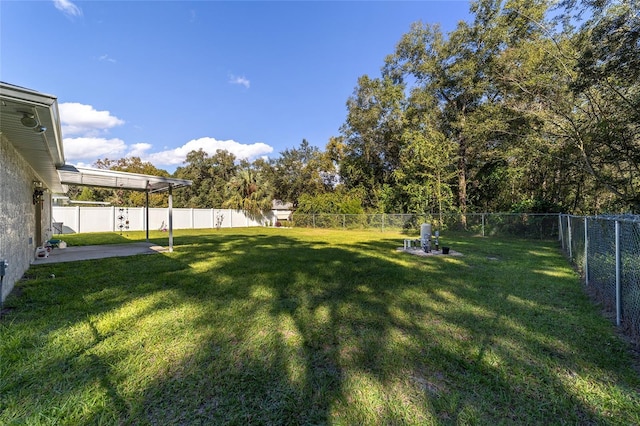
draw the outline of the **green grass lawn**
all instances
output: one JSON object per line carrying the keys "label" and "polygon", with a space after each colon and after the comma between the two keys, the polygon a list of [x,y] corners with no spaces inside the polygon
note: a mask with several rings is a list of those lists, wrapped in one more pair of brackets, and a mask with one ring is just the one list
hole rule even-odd
{"label": "green grass lawn", "polygon": [[[419,257],[396,251],[405,236],[393,233],[324,230],[252,228],[175,232],[175,252],[32,267],[4,305],[9,309],[0,322],[0,424],[293,424],[361,425],[366,424],[622,424],[640,424],[640,378],[633,368],[629,347],[585,295],[578,278],[561,254],[557,242],[548,242],[447,236],[445,242],[464,257]],[[140,240],[143,233],[64,236],[73,245]],[[166,234],[152,234],[156,242],[166,244]]]}

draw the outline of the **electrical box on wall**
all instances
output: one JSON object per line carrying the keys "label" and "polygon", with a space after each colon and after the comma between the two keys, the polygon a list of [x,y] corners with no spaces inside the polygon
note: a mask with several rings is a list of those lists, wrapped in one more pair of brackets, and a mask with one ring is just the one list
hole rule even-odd
{"label": "electrical box on wall", "polygon": [[5,276],[6,274],[6,270],[8,266],[8,262],[6,260],[2,259],[0,259],[0,276]]}

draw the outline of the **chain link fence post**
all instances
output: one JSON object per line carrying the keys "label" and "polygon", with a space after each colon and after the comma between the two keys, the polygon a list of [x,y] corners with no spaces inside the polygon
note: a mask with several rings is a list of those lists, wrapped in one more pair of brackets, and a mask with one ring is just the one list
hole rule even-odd
{"label": "chain link fence post", "polygon": [[586,216],[584,219],[584,265],[585,283],[588,287],[589,283],[589,273],[588,250],[589,245],[588,232],[588,219]]}
{"label": "chain link fence post", "polygon": [[[640,338],[640,217],[632,215],[604,216],[576,218],[576,222],[571,223],[569,215],[562,215],[568,222],[560,221],[560,239],[565,253],[582,274],[590,295],[602,305],[604,309],[614,317],[616,326],[621,327],[624,333],[635,339]],[[580,245],[584,238],[584,247]],[[578,227],[584,226],[583,230]]]}
{"label": "chain link fence post", "polygon": [[621,271],[620,256],[620,223],[617,219],[615,222],[615,295],[616,317],[616,325],[620,327],[621,321],[621,288],[620,275]]}
{"label": "chain link fence post", "polygon": [[567,227],[568,241],[569,257],[572,261],[573,260],[572,249],[572,240],[571,221],[571,216],[567,216]]}

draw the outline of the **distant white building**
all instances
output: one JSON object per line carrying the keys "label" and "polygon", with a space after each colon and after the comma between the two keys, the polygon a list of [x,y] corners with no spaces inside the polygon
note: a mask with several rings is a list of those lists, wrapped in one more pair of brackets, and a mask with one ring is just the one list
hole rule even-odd
{"label": "distant white building", "polygon": [[283,220],[291,220],[291,216],[293,212],[293,203],[285,203],[279,200],[273,200],[272,205],[272,210],[273,214],[278,221]]}

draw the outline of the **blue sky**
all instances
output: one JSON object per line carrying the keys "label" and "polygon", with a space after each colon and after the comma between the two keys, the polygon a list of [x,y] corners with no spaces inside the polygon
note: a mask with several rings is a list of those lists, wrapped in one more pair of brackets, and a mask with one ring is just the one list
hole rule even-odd
{"label": "blue sky", "polygon": [[23,1],[1,0],[0,5],[0,80],[58,96],[67,164],[89,165],[101,158],[117,159],[134,155],[172,173],[182,163],[189,150],[201,148],[210,153],[221,147],[241,158],[277,157],[282,150],[299,146],[303,138],[323,149],[331,136],[337,136],[346,116],[346,102],[362,74],[378,77],[385,58],[414,21],[438,24],[448,33],[461,20],[468,20],[469,1],[351,1],[222,2],[218,1]]}

